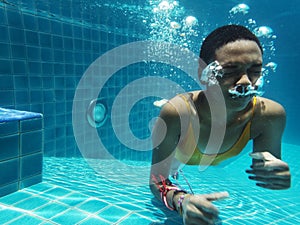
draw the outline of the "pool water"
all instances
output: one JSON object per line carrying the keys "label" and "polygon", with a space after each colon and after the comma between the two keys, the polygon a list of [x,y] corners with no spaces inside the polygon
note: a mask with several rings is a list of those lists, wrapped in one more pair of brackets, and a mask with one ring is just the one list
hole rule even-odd
{"label": "pool water", "polygon": [[[174,212],[169,211],[154,198],[145,182],[139,184],[139,180],[147,180],[150,166],[151,148],[138,149],[134,141],[128,146],[118,139],[115,133],[116,129],[124,132],[124,140],[132,140],[131,132],[125,129],[123,116],[128,114],[117,112],[114,116],[117,126],[113,127],[111,115],[112,106],[121,91],[138,79],[159,75],[174,82],[188,91],[200,88],[187,75],[168,65],[145,61],[133,64],[119,71],[108,80],[101,91],[101,99],[108,110],[106,116],[101,106],[94,121],[100,138],[115,160],[84,160],[84,152],[74,138],[74,124],[72,118],[72,109],[74,97],[79,82],[91,64],[99,57],[116,48],[127,44],[145,40],[170,42],[189,49],[198,55],[201,39],[218,26],[229,23],[236,23],[248,26],[260,35],[266,49],[264,53],[266,68],[271,70],[267,78],[265,96],[283,104],[287,112],[287,126],[282,141],[298,145],[283,144],[283,159],[290,164],[292,179],[292,187],[287,190],[274,191],[257,187],[254,182],[248,179],[245,170],[249,168],[251,161],[247,154],[250,150],[248,146],[238,159],[229,163],[200,172],[197,167],[184,167],[183,170],[195,193],[204,193],[228,191],[231,197],[214,203],[220,210],[221,224],[253,224],[257,225],[274,224],[300,224],[300,177],[299,110],[298,77],[299,51],[298,31],[295,27],[295,21],[299,21],[299,2],[294,0],[282,2],[265,0],[246,2],[250,7],[237,1],[225,1],[221,0],[207,1],[120,0],[116,1],[102,0],[58,0],[54,1],[6,0],[0,2],[0,107],[43,113],[44,117],[44,159],[43,182],[0,198],[0,224],[32,225],[37,224],[78,224],[173,225],[182,224],[182,219]],[[164,83],[145,82],[123,99],[124,108],[134,101],[136,96],[142,98],[128,111],[132,133],[143,140],[150,137],[149,123],[158,113],[159,108],[152,105],[158,94],[149,93],[152,98],[146,98],[141,94],[153,83],[156,90],[172,89]],[[103,153],[105,149],[98,148],[88,141],[87,147],[93,157]],[[121,158],[123,163],[138,166],[136,171],[120,166]],[[91,134],[80,128],[84,140],[89,139]],[[161,54],[161,48],[148,48],[148,52]],[[179,181],[184,188],[188,189],[182,176]],[[85,115],[78,121],[87,123]],[[128,51],[116,55],[127,56]],[[115,60],[107,60],[109,66]],[[97,84],[87,88],[98,88]],[[87,112],[82,103],[83,108],[81,112]],[[99,99],[87,99],[92,101]]]}
{"label": "pool water", "polygon": [[[98,173],[82,158],[65,158],[45,157],[44,162],[44,179],[41,183],[0,198],[0,224],[65,224],[118,224],[123,225],[163,224],[170,225],[183,224],[181,218],[174,212],[169,211],[153,198],[151,193],[146,185],[140,185],[130,182],[133,176],[117,168],[112,169],[114,162],[107,160],[94,160],[94,163],[101,165],[101,173],[107,175],[103,177]],[[237,160],[227,165],[209,168],[201,173],[196,166],[185,166],[183,170],[195,193],[207,193],[221,191],[228,191],[231,197],[214,203],[220,210],[220,217],[223,224],[254,224],[258,225],[275,224],[281,225],[286,224],[300,224],[300,198],[299,193],[300,187],[299,146],[283,144],[283,159],[289,163],[292,175],[292,185],[290,189],[277,191],[264,189],[255,186],[253,181],[247,179],[245,170],[249,167],[251,160],[245,153]],[[117,177],[128,178],[128,185],[119,183],[106,177]],[[148,168],[149,162],[132,162]],[[182,186],[187,189],[187,185],[181,177],[179,181]]]}

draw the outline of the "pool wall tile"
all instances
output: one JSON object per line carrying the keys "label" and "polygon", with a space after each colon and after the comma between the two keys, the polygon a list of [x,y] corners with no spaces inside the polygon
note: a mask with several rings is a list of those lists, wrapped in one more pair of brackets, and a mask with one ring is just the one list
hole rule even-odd
{"label": "pool wall tile", "polygon": [[8,123],[4,122],[0,123],[0,137],[12,134],[14,134],[18,133],[19,124],[18,121],[16,121]]}
{"label": "pool wall tile", "polygon": [[1,147],[0,156],[0,162],[4,160],[8,160],[9,159],[18,157],[19,153],[19,135],[17,134],[13,134],[15,135],[11,135],[0,137],[0,149]]}
{"label": "pool wall tile", "polygon": [[21,132],[25,132],[37,130],[41,129],[43,126],[43,119],[41,118],[35,118],[37,119],[26,120],[20,121],[20,130]]}
{"label": "pool wall tile", "polygon": [[11,183],[0,187],[0,197],[3,196],[7,195],[11,193],[15,192],[19,190],[19,183],[17,182],[13,182],[15,183]]}
{"label": "pool wall tile", "polygon": [[2,186],[15,182],[17,182],[19,178],[20,169],[19,168],[19,158],[14,158],[16,159],[5,160],[0,163],[0,182],[1,186]]}
{"label": "pool wall tile", "polygon": [[[52,1],[41,2],[20,0],[17,4],[8,4],[0,0],[0,107],[43,113],[46,128],[44,152],[44,156],[59,156],[76,157],[82,156],[74,137],[72,122],[73,101],[76,90],[81,78],[94,60],[109,50],[120,45],[140,40],[138,30],[124,34],[119,31],[117,35],[106,28],[95,26],[91,23],[86,24],[79,22],[92,18],[83,16],[82,12],[73,12],[69,10],[73,3],[67,1],[52,3]],[[106,102],[112,102],[120,87],[120,75],[123,81],[132,80],[144,75],[134,71],[114,76],[113,80],[104,87]],[[115,136],[111,141],[110,123],[106,123],[101,131],[104,139],[109,140],[105,144],[107,148],[117,152],[113,157],[130,159],[138,154],[131,154],[132,148],[121,156],[121,149],[117,149],[120,144]],[[150,155],[139,152],[139,160],[143,160]],[[144,63],[132,67],[143,67],[140,71],[144,71]],[[115,23],[108,24],[114,31]],[[65,20],[59,18],[67,18],[71,16],[71,20]],[[81,2],[79,8],[86,7]],[[66,129],[71,131],[66,134]],[[110,93],[113,86],[113,94]],[[100,153],[99,157],[104,157]]]}
{"label": "pool wall tile", "polygon": [[43,117],[41,114],[37,113],[0,108],[0,197],[18,190],[38,183],[42,181],[43,153],[43,135]]}
{"label": "pool wall tile", "polygon": [[32,141],[35,140],[42,140],[43,132],[44,131],[41,130],[37,131],[33,131],[19,134],[21,135],[20,140],[21,138],[20,145],[20,153],[22,156],[25,155],[37,152],[41,152],[43,146],[41,145],[44,144],[40,141]]}
{"label": "pool wall tile", "polygon": [[38,183],[42,182],[42,175],[41,173],[36,175],[35,175],[31,177],[23,179],[20,180],[19,185],[19,189],[22,189]]}
{"label": "pool wall tile", "polygon": [[20,157],[20,171],[21,169],[20,179],[23,179],[34,176],[34,175],[41,174],[42,172],[42,163],[43,157],[42,153],[38,153],[36,154],[32,154],[22,157]]}

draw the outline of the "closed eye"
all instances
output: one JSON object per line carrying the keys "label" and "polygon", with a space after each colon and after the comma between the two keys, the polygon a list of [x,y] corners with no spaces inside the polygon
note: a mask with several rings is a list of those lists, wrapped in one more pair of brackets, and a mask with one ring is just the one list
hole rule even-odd
{"label": "closed eye", "polygon": [[[243,66],[231,64],[228,64],[223,66],[223,76],[226,77],[230,77],[235,75],[239,75],[245,71],[245,68]],[[262,64],[254,64],[248,69],[247,70],[247,74],[251,76],[251,75],[256,76],[257,76],[261,75],[262,69]]]}

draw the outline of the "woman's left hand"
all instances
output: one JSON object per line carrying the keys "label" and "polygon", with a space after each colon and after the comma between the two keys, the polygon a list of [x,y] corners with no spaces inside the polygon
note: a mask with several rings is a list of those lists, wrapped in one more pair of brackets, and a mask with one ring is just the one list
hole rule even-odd
{"label": "woman's left hand", "polygon": [[253,175],[248,177],[249,179],[257,181],[256,185],[264,188],[280,190],[281,189],[288,189],[291,185],[291,176],[288,164],[272,155],[271,153],[267,152],[256,152],[249,155],[254,159],[250,170],[246,170],[246,172]]}

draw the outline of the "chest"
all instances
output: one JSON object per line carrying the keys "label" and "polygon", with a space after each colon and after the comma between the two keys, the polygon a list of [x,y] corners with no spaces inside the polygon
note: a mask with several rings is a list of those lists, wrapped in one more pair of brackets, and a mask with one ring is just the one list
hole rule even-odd
{"label": "chest", "polygon": [[212,153],[222,153],[227,151],[243,139],[245,135],[250,135],[250,120],[246,121],[242,121],[237,124],[232,124],[231,126],[221,125],[216,125],[212,126],[201,124],[200,129],[197,147],[203,152],[208,152],[212,151]]}

